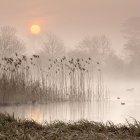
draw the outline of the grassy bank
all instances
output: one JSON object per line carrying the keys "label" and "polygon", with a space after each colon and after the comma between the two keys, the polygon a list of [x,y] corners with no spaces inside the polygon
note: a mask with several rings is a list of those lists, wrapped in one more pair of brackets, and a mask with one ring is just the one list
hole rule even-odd
{"label": "grassy bank", "polygon": [[139,140],[140,138],[140,123],[136,121],[132,124],[122,125],[114,125],[113,123],[109,123],[105,124],[93,122],[85,121],[81,121],[73,123],[56,122],[43,126],[32,121],[23,121],[14,119],[14,117],[10,117],[9,115],[0,114],[0,140]]}

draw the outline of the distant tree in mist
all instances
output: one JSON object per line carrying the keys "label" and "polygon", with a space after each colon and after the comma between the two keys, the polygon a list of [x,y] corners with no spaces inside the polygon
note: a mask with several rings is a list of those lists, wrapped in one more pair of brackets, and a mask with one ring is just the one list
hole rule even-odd
{"label": "distant tree in mist", "polygon": [[23,42],[17,37],[16,33],[16,29],[12,27],[8,26],[3,26],[2,28],[1,26],[0,33],[0,55],[1,57],[6,56],[10,56],[14,54],[15,54],[15,52],[19,53],[23,53],[25,48]]}
{"label": "distant tree in mist", "polygon": [[140,17],[133,17],[135,18],[131,18],[126,21],[123,25],[123,29],[122,31],[127,42],[124,46],[124,51],[126,55],[127,53],[127,58],[129,61],[128,68],[130,72],[133,72],[131,73],[138,75],[136,74],[140,73]]}
{"label": "distant tree in mist", "polygon": [[140,53],[140,40],[134,38],[130,38],[132,39],[129,39],[125,45],[125,48],[124,48],[128,55],[128,57],[130,60],[130,62],[134,61],[138,61],[139,63]]}
{"label": "distant tree in mist", "polygon": [[108,38],[104,35],[100,35],[102,36],[87,37],[80,42],[77,48],[79,49],[88,55],[94,58],[95,59],[101,60],[101,62],[104,58],[105,57],[107,56],[110,50],[110,42]]}
{"label": "distant tree in mist", "polygon": [[46,58],[53,58],[61,56],[65,54],[65,48],[63,42],[55,35],[51,33],[49,34],[47,34],[43,43],[43,50],[40,54],[41,57],[45,59]]}
{"label": "distant tree in mist", "polygon": [[127,42],[125,45],[125,50],[129,56],[129,58],[130,56],[132,60],[136,58],[133,57],[135,57],[139,54],[140,56],[140,17],[135,18],[137,17],[129,19],[123,24],[123,28],[122,32],[124,33],[124,37],[126,38]]}
{"label": "distant tree in mist", "polygon": [[101,67],[105,74],[111,77],[113,77],[122,76],[124,71],[124,62],[119,56],[115,54],[115,52],[111,47],[111,43],[109,39],[104,35],[100,35],[102,36],[87,37],[82,40],[78,45],[74,51],[69,52],[69,56],[82,57],[88,58],[86,57],[91,57],[93,58],[93,62],[95,65],[95,67],[98,61],[99,61]]}

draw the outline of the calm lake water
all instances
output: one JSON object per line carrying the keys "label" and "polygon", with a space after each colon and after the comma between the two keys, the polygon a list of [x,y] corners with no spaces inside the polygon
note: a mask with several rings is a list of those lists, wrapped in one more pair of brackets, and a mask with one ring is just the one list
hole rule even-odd
{"label": "calm lake water", "polygon": [[[140,114],[139,110],[140,106],[140,97],[139,93],[140,93],[139,83],[135,84],[129,83],[131,84],[127,84],[127,86],[123,84],[117,84],[117,86],[110,86],[112,87],[110,91],[111,96],[111,100],[109,101],[103,101],[97,102],[99,101],[85,102],[65,102],[59,103],[61,102],[55,103],[41,104],[29,105],[9,106],[0,106],[0,112],[12,114],[14,113],[14,114],[16,118],[27,119],[32,119],[40,123],[44,123],[45,121],[49,122],[57,120],[64,121],[77,121],[83,119],[89,120],[92,121],[101,121],[105,122],[109,120],[109,121],[113,121],[115,123],[125,123],[127,119],[131,121],[132,121],[134,117],[136,119],[140,121]],[[117,99],[118,96],[121,99]],[[122,103],[126,103],[123,106]]]}

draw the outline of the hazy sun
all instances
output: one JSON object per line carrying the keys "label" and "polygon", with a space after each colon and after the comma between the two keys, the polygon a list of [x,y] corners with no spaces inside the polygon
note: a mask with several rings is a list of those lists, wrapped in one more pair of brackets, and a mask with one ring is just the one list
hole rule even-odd
{"label": "hazy sun", "polygon": [[39,34],[41,30],[40,26],[38,25],[32,25],[31,28],[31,33],[34,34]]}

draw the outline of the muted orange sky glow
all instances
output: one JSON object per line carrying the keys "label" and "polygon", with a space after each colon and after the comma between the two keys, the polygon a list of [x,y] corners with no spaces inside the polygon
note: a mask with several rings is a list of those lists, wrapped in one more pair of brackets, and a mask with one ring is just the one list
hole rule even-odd
{"label": "muted orange sky glow", "polygon": [[26,36],[30,36],[30,29],[31,25],[36,24],[40,25],[42,29],[41,35],[42,36],[48,32],[52,32],[59,36],[63,40],[67,47],[67,49],[71,49],[81,40],[86,36],[90,36],[94,35],[105,34],[110,40],[114,49],[119,52],[125,43],[125,38],[124,40],[123,35],[121,32],[122,25],[128,18],[135,17],[140,17],[140,0],[29,0],[20,1],[18,0],[0,0],[0,26],[6,25],[10,25],[15,26],[20,35],[26,38]]}

